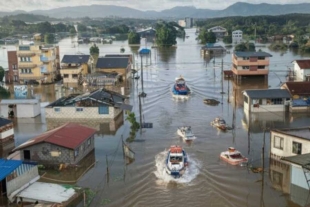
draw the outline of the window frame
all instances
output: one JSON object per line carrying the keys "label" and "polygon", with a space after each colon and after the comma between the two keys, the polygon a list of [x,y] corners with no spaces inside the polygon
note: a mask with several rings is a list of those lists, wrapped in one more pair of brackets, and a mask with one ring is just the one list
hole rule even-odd
{"label": "window frame", "polygon": [[[302,154],[302,143],[294,141],[292,141],[292,153],[299,155]],[[295,149],[297,149],[293,146],[297,145],[298,148],[296,153]]]}
{"label": "window frame", "polygon": [[[273,147],[277,149],[282,150],[284,149],[284,138],[276,135],[274,135]],[[279,139],[279,146],[276,145],[276,140]]]}

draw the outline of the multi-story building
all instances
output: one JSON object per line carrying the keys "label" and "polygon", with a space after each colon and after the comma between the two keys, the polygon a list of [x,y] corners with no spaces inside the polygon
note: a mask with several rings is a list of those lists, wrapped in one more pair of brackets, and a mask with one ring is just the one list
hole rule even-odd
{"label": "multi-story building", "polygon": [[43,83],[49,83],[53,82],[59,73],[58,67],[59,65],[59,46],[47,45],[19,45],[17,48],[18,65],[19,75],[19,81],[22,83],[27,84],[30,80],[34,80]]}
{"label": "multi-story building", "polygon": [[263,76],[268,77],[269,71],[269,57],[272,57],[272,55],[268,53],[264,52],[234,52],[232,56],[233,65],[232,70],[234,77],[234,78],[241,79],[242,76]]}
{"label": "multi-story building", "polygon": [[192,28],[193,26],[193,18],[186,17],[185,20],[185,24],[186,28]]}
{"label": "multi-story building", "polygon": [[242,42],[243,38],[243,32],[240,30],[236,30],[232,32],[232,43],[234,44],[238,44]]}
{"label": "multi-story building", "polygon": [[18,65],[17,52],[15,51],[7,51],[8,59],[8,71],[5,79],[7,83],[9,83],[18,82],[19,80]]}

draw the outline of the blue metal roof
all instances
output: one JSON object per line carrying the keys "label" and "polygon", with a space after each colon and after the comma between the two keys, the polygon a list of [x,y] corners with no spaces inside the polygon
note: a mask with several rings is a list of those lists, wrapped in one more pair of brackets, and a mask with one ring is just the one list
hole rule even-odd
{"label": "blue metal roof", "polygon": [[144,48],[139,50],[139,54],[148,54],[152,51],[150,49]]}
{"label": "blue metal roof", "polygon": [[22,164],[22,161],[20,160],[12,160],[0,159],[0,181],[1,181],[9,175]]}

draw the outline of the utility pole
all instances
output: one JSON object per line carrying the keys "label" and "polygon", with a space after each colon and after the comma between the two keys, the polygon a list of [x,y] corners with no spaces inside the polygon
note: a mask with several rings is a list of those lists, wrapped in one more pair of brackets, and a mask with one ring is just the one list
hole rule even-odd
{"label": "utility pole", "polygon": [[142,93],[144,93],[143,80],[143,65],[142,58],[142,54],[140,54],[141,60],[141,83],[142,89]]}
{"label": "utility pole", "polygon": [[221,94],[224,94],[223,87],[223,60],[222,58],[221,65]]}
{"label": "utility pole", "polygon": [[142,113],[141,98],[141,93],[138,95],[139,99],[139,109],[140,123],[140,134],[142,134]]}

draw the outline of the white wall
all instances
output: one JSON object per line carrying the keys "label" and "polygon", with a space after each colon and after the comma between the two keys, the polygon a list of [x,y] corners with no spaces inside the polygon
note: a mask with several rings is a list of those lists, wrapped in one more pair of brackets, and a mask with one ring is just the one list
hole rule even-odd
{"label": "white wall", "polygon": [[16,106],[17,110],[16,115],[18,118],[32,118],[38,116],[40,113],[40,104],[26,104],[28,105],[17,104]]}
{"label": "white wall", "polygon": [[1,105],[0,108],[0,115],[5,118],[9,117],[8,116],[8,111],[9,113],[8,106],[9,105]]}
{"label": "white wall", "polygon": [[12,129],[14,128],[10,129],[1,133],[0,134],[0,139],[3,139],[8,137],[14,134],[14,129]]}

